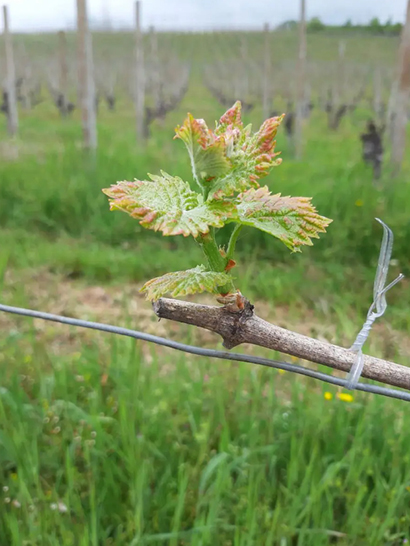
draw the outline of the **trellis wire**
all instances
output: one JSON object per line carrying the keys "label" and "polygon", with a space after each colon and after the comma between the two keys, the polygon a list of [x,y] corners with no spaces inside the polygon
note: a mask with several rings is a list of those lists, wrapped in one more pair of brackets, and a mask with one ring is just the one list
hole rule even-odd
{"label": "trellis wire", "polygon": [[[347,380],[316,371],[297,365],[271,359],[242,354],[203,348],[185,344],[142,332],[125,328],[61,316],[33,310],[0,304],[0,311],[64,324],[116,334],[142,340],[191,354],[212,358],[250,363],[282,370],[306,376],[324,382],[343,387],[347,386]],[[377,394],[410,402],[410,392],[402,391],[369,384],[357,384],[356,390]]]}

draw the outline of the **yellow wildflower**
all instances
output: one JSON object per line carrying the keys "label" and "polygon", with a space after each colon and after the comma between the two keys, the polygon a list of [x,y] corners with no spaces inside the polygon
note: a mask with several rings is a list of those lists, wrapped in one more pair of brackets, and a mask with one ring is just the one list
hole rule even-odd
{"label": "yellow wildflower", "polygon": [[338,393],[337,396],[338,399],[344,402],[348,402],[349,403],[354,401],[354,397],[350,394],[346,393]]}
{"label": "yellow wildflower", "polygon": [[333,396],[332,393],[331,393],[327,391],[324,394],[325,401],[326,400],[332,400]]}
{"label": "yellow wildflower", "polygon": [[364,206],[363,205],[364,203],[362,199],[358,199],[355,201],[355,205],[358,207]]}

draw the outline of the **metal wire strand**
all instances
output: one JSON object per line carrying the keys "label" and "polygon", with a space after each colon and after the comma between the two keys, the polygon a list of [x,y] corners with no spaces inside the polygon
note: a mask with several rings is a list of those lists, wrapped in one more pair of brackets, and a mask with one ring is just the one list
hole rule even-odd
{"label": "metal wire strand", "polygon": [[382,308],[386,309],[387,305],[386,299],[379,296],[380,292],[384,289],[387,277],[393,246],[394,238],[392,230],[380,219],[376,217],[376,220],[383,226],[383,236],[376,273],[373,291],[373,298],[374,302],[378,302],[377,312],[380,313]]}
{"label": "metal wire strand", "polygon": [[[153,335],[129,329],[100,323],[86,321],[42,312],[0,304],[0,311],[79,327],[86,328],[138,339],[184,352],[204,357],[243,362],[279,369],[313,378],[337,386],[346,387],[348,381],[324,373],[315,371],[295,364],[238,353],[202,348],[181,343]],[[358,384],[356,389],[362,391],[410,402],[410,392],[387,388],[371,384]]]}
{"label": "metal wire strand", "polygon": [[357,353],[357,358],[347,376],[347,383],[346,388],[350,390],[356,389],[362,373],[364,361],[363,356],[362,349],[369,335],[373,324],[376,319],[382,316],[387,308],[386,293],[405,276],[401,274],[393,281],[389,285],[385,286],[392,252],[394,236],[392,231],[381,219],[375,218],[383,227],[383,236],[373,290],[373,301],[368,311],[366,320],[350,350]]}

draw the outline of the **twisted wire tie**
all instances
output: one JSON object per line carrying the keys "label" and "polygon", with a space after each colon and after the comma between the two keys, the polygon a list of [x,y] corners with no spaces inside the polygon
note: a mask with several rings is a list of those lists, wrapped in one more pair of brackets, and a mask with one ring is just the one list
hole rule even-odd
{"label": "twisted wire tie", "polygon": [[394,236],[392,230],[382,221],[378,218],[375,219],[383,226],[383,236],[373,290],[373,301],[368,311],[366,320],[363,326],[350,349],[357,354],[357,359],[353,364],[346,378],[346,388],[350,390],[355,390],[360,380],[364,364],[364,359],[362,349],[369,335],[373,324],[376,319],[382,316],[387,308],[386,293],[400,281],[405,277],[402,273],[393,281],[389,285],[384,286],[386,281],[392,252]]}

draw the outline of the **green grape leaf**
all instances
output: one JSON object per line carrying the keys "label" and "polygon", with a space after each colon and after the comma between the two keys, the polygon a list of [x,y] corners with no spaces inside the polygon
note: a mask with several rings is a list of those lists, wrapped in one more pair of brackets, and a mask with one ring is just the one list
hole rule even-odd
{"label": "green grape leaf", "polygon": [[160,277],[155,278],[149,281],[142,287],[141,291],[146,293],[147,300],[154,301],[168,293],[173,297],[184,296],[188,294],[200,293],[205,291],[213,293],[217,292],[217,288],[228,284],[232,281],[232,277],[224,272],[219,272],[207,271],[203,264],[192,269],[185,271],[172,272]]}
{"label": "green grape leaf", "polygon": [[281,159],[275,159],[278,154],[273,152],[276,144],[275,137],[283,116],[271,118],[265,121],[257,133],[251,134],[251,126],[244,127],[241,118],[241,104],[238,100],[219,120],[214,131],[210,130],[203,119],[196,119],[189,113],[183,125],[176,128],[176,138],[180,138],[186,145],[190,158],[194,178],[201,187],[206,187],[209,200],[222,199],[247,190],[252,187],[259,187],[258,180],[267,175],[272,167],[280,164]]}
{"label": "green grape leaf", "polygon": [[196,181],[201,184],[226,173],[230,170],[231,166],[230,162],[226,155],[225,148],[225,142],[223,137],[216,137],[214,133],[209,130],[204,120],[200,119],[195,119],[189,113],[182,126],[178,126],[175,130],[176,134],[174,138],[180,138],[185,144],[190,157],[193,175]]}
{"label": "green grape leaf", "polygon": [[310,199],[305,197],[283,197],[279,194],[271,194],[267,186],[255,190],[251,189],[239,195],[237,201],[238,223],[256,228],[266,232],[278,238],[289,248],[293,251],[299,251],[301,245],[313,245],[311,238],[318,238],[320,233],[325,231],[331,220],[318,214]]}
{"label": "green grape leaf", "polygon": [[198,235],[208,233],[210,226],[221,228],[228,218],[234,214],[235,208],[233,204],[225,201],[205,202],[201,195],[191,190],[189,184],[178,177],[173,177],[162,171],[160,176],[150,175],[151,181],[120,182],[103,191],[110,199],[110,209],[124,211],[140,221],[143,227],[156,231],[161,231],[165,236],[178,235],[199,237]]}
{"label": "green grape leaf", "polygon": [[239,101],[223,115],[219,121],[215,133],[220,138],[224,138],[227,156],[232,164],[232,168],[228,173],[213,180],[209,192],[209,199],[222,199],[232,195],[237,192],[242,192],[252,187],[259,187],[258,180],[268,174],[271,168],[280,164],[282,159],[275,159],[278,154],[274,152],[276,143],[275,136],[284,116],[270,118],[264,122],[257,133],[251,134],[251,126],[243,127],[241,119],[241,105]]}

